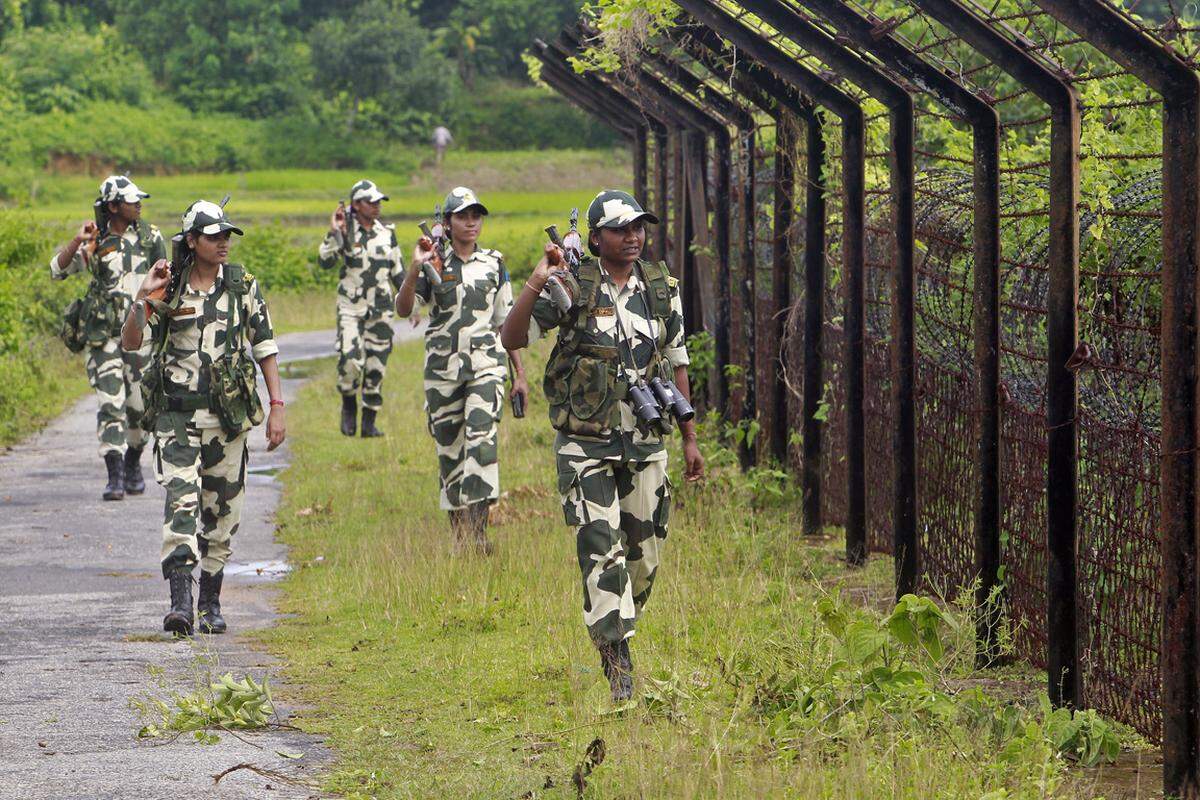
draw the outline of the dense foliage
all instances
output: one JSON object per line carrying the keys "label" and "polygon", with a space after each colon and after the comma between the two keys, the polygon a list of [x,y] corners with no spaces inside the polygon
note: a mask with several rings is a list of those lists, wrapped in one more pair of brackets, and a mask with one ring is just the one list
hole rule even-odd
{"label": "dense foliage", "polygon": [[450,126],[457,146],[493,149],[612,145],[614,136],[600,121],[585,117],[546,89],[530,86],[519,57],[534,37],[548,35],[578,12],[579,0],[468,0],[450,7],[416,0],[341,0],[337,2],[233,0],[197,4],[183,0],[5,0],[0,6],[0,188],[0,199],[24,199],[40,170],[101,172],[119,168],[140,173],[285,167],[403,169],[396,156],[401,146],[427,145],[436,124]]}

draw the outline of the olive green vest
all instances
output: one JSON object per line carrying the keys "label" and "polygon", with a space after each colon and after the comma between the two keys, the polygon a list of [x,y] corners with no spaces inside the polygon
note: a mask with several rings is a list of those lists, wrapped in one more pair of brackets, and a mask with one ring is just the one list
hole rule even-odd
{"label": "olive green vest", "polygon": [[[598,261],[585,257],[576,269],[575,276],[579,286],[578,300],[561,324],[558,338],[546,364],[543,383],[552,427],[570,435],[590,437],[607,437],[620,423],[619,402],[625,399],[629,386],[622,365],[619,347],[593,344],[582,341],[596,306],[603,277]],[[639,262],[650,314],[658,323],[658,341],[655,355],[642,376],[648,379],[659,368],[659,355],[664,347],[667,325],[671,312],[669,271],[664,263]]]}

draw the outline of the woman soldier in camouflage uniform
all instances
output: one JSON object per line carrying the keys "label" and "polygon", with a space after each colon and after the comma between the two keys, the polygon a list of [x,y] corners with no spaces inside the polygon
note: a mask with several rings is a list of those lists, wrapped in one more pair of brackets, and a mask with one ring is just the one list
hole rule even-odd
{"label": "woman soldier in camouflage uniform", "polygon": [[[517,299],[501,334],[504,346],[513,350],[557,327],[557,341],[547,363],[544,387],[556,436],[557,474],[566,523],[575,528],[584,593],[584,621],[599,653],[615,702],[632,696],[632,666],[628,642],[651,591],[667,532],[670,498],[663,422],[648,424],[634,412],[632,387],[643,387],[654,378],[671,378],[686,399],[689,393],[681,302],[676,283],[663,264],[653,264],[639,259],[645,242],[644,222],[659,222],[624,191],[602,191],[588,207],[588,249],[599,261],[586,257],[570,272],[552,269],[550,259],[562,264],[562,252],[550,245]],[[701,479],[704,467],[692,421],[680,421],[687,481]],[[572,306],[564,313],[545,288],[552,274],[572,288]]]}
{"label": "woman soldier in camouflage uniform", "polygon": [[[404,318],[412,312],[415,300],[432,304],[427,331],[424,382],[429,429],[435,440],[440,472],[440,507],[449,512],[456,543],[461,546],[470,533],[478,550],[489,554],[492,548],[486,534],[489,507],[499,496],[497,429],[502,410],[506,360],[497,335],[512,305],[512,291],[501,252],[477,246],[487,209],[469,188],[457,187],[445,197],[443,222],[450,240],[441,253],[434,253],[432,242],[422,241],[429,249],[418,247],[396,300],[397,313]],[[526,401],[528,390],[519,353],[510,352],[515,372],[511,395]],[[442,278],[436,287],[421,273],[425,262],[432,262]]]}
{"label": "woman soldier in camouflage uniform", "polygon": [[285,420],[274,338],[268,310],[255,278],[240,265],[226,262],[232,233],[243,233],[227,219],[221,206],[198,200],[186,210],[173,265],[160,259],[144,279],[122,330],[122,345],[130,351],[141,347],[148,326],[154,355],[145,377],[147,416],[154,418],[156,477],[167,492],[161,558],[163,576],[170,581],[171,608],[163,623],[164,630],[187,636],[193,632],[191,576],[197,562],[201,567],[197,607],[201,632],[222,633],[227,629],[219,606],[224,567],[231,552],[231,539],[238,527],[244,497],[248,431],[263,418],[254,382],[254,367],[245,354],[246,345],[261,368],[271,401],[266,430],[269,451],[285,439]]}
{"label": "woman soldier in camouflage uniform", "polygon": [[383,436],[374,423],[382,403],[381,386],[393,342],[392,321],[395,291],[403,277],[403,262],[393,226],[379,221],[381,201],[389,199],[372,181],[362,179],[350,189],[351,213],[339,206],[331,218],[331,228],[319,248],[319,265],[326,270],[340,263],[341,270],[337,293],[337,311],[338,389],[342,396],[341,432],[347,436],[355,436],[359,390],[362,396],[361,436],[366,437]]}
{"label": "woman soldier in camouflage uniform", "polygon": [[[100,456],[106,463],[107,483],[103,493],[103,500],[122,500],[125,494],[141,494],[145,487],[140,460],[148,435],[141,425],[143,405],[138,384],[150,352],[147,347],[137,352],[121,352],[118,328],[149,266],[166,256],[165,242],[157,227],[141,221],[141,199],[150,197],[125,176],[113,175],[102,182],[95,205],[98,217],[105,223],[102,231],[95,222],[86,222],[75,237],[50,259],[51,277],[57,281],[86,270],[93,274],[89,291],[110,299],[114,312],[102,326],[106,327],[87,343],[86,362],[87,376],[99,399],[97,422]],[[96,320],[81,320],[82,327],[94,329]],[[90,241],[95,243],[94,250],[83,246]]]}

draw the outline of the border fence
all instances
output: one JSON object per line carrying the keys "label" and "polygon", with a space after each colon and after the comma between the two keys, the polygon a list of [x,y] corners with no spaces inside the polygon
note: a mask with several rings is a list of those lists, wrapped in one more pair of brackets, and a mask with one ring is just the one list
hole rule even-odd
{"label": "border fence", "polygon": [[995,660],[999,625],[1012,625],[1018,655],[1046,669],[1054,704],[1096,708],[1162,743],[1166,794],[1200,797],[1200,618],[1197,614],[1197,267],[1200,244],[1200,29],[1180,18],[1173,0],[1157,16],[1139,16],[1136,0],[678,0],[682,13],[666,30],[638,41],[617,72],[576,71],[573,59],[603,35],[586,20],[534,48],[543,81],[629,138],[633,150],[635,190],[665,221],[650,247],[682,281],[689,332],[708,331],[716,344],[708,398],[735,426],[756,422],[762,433],[741,447],[743,467],[767,458],[792,466],[803,488],[803,532],[844,526],[848,563],[861,563],[870,550],[894,556],[897,592],[975,590],[981,667]]}

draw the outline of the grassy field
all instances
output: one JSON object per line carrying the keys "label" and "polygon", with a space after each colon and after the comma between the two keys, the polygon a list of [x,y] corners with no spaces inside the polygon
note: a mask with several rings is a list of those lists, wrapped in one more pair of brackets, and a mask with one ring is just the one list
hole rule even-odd
{"label": "grassy field", "polygon": [[[152,197],[145,202],[144,216],[168,234],[177,228],[180,214],[193,199],[232,196],[228,211],[248,232],[244,240],[235,241],[231,258],[242,262],[263,281],[279,333],[334,327],[334,273],[317,270],[316,249],[327,228],[329,215],[354,182],[363,177],[372,177],[391,198],[384,206],[384,221],[394,222],[406,250],[418,234],[416,223],[428,218],[450,188],[464,183],[477,191],[492,212],[485,225],[482,244],[504,251],[510,271],[518,282],[529,272],[545,239],[543,228],[552,221],[564,226],[571,207],[584,206],[600,187],[629,183],[628,154],[621,151],[475,152],[451,151],[441,169],[424,168],[412,174],[365,174],[350,171],[282,170],[238,173],[134,176]],[[73,277],[64,284],[51,284],[45,264],[53,250],[91,216],[90,204],[102,175],[46,175],[37,179],[34,204],[18,208],[0,207],[0,233],[17,229],[28,241],[10,256],[0,245],[0,446],[25,438],[87,390],[80,358],[67,353],[52,336],[58,314],[72,296],[84,293],[86,277]]]}
{"label": "grassy field", "polygon": [[[791,480],[764,470],[742,477],[709,423],[700,436],[711,474],[702,486],[680,483],[678,452],[672,454],[675,491],[668,554],[632,649],[639,676],[637,706],[615,710],[582,623],[574,539],[562,521],[551,453],[552,435],[538,391],[526,420],[504,419],[501,430],[502,499],[493,516],[494,558],[454,555],[444,513],[436,509],[436,463],[421,408],[421,344],[414,341],[393,353],[381,425],[391,435],[383,440],[346,439],[337,432],[330,363],[309,366],[314,378],[293,403],[288,422],[294,462],[284,475],[285,497],[277,518],[296,570],[283,583],[280,625],[258,636],[282,658],[303,710],[298,725],[327,737],[338,758],[327,787],[351,798],[989,798],[1151,797],[1107,784],[1114,770],[1080,771],[1058,752],[1064,722],[1037,709],[1044,677],[1012,670],[979,676],[971,669],[970,624],[960,613],[919,605],[891,616],[891,564],[875,558],[866,570],[847,571],[838,559],[839,537],[807,541],[796,535],[798,503]],[[607,755],[578,794],[572,776],[591,741],[603,738]],[[1115,747],[1115,732],[1099,719],[1079,716],[1084,741]],[[898,640],[910,622],[931,637],[909,647]],[[539,373],[545,342],[531,352],[532,374]]]}

